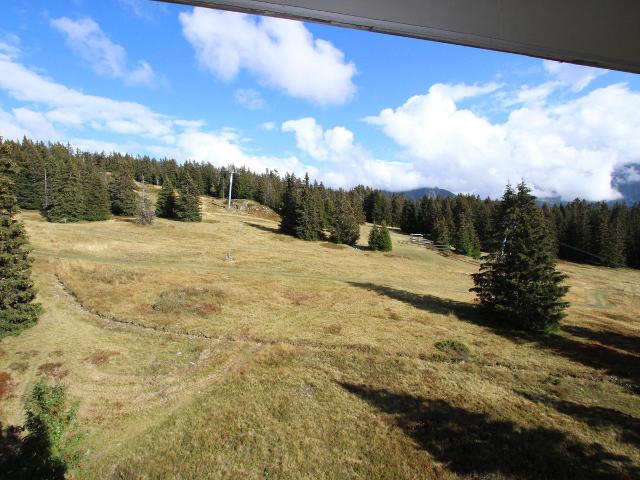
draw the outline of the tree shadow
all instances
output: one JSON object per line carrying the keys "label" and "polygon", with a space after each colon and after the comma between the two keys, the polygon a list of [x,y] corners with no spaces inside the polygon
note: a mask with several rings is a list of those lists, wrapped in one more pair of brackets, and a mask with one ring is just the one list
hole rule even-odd
{"label": "tree shadow", "polygon": [[[349,282],[350,285],[372,291],[399,301],[407,303],[419,309],[438,314],[445,314],[453,313],[458,319],[488,328],[494,333],[517,343],[532,342],[539,347],[589,367],[605,371],[606,373],[631,382],[626,386],[633,392],[640,393],[640,358],[630,353],[622,352],[610,347],[591,342],[587,343],[565,335],[555,334],[547,335],[530,333],[503,326],[486,318],[477,305],[443,298],[427,294],[417,294],[407,291],[370,283]],[[599,341],[620,344],[621,340],[614,333],[609,340],[609,334],[593,332],[583,328],[566,326],[562,329],[567,333],[587,338],[590,331]]]}
{"label": "tree shadow", "polygon": [[271,227],[255,223],[247,222],[243,222],[244,224],[257,229],[263,231],[271,233],[282,234],[282,232],[276,227]]}
{"label": "tree shadow", "polygon": [[24,435],[21,427],[11,426],[5,428],[0,425],[0,477],[15,480],[32,480],[36,479],[63,480],[67,470],[64,464],[51,458],[51,445],[46,435]]}
{"label": "tree shadow", "polygon": [[471,321],[475,323],[484,323],[475,306],[466,302],[462,302],[443,298],[427,294],[419,294],[386,286],[371,283],[353,282],[347,282],[352,286],[369,290],[402,302],[407,303],[419,309],[438,314],[446,315],[452,313],[462,320]]}
{"label": "tree shadow", "polygon": [[395,423],[422,448],[428,451],[437,461],[445,463],[452,472],[476,478],[482,476],[492,476],[523,479],[625,479],[638,478],[640,468],[627,457],[611,453],[596,443],[589,444],[583,443],[558,430],[539,427],[533,428],[522,427],[510,421],[493,419],[487,414],[471,412],[454,406],[443,400],[436,400],[348,383],[339,383],[344,389],[366,401],[379,410],[394,416]]}
{"label": "tree shadow", "polygon": [[545,405],[553,408],[557,411],[585,423],[591,427],[597,429],[615,428],[621,431],[620,440],[636,447],[640,449],[640,418],[635,417],[610,408],[598,406],[586,406],[570,401],[557,399],[549,396],[537,395],[520,391],[515,391],[521,396],[533,402]]}
{"label": "tree shadow", "polygon": [[597,342],[603,345],[611,347],[631,353],[640,355],[640,337],[631,335],[626,335],[616,332],[607,332],[594,330],[579,326],[571,325],[563,326],[562,329],[574,336]]}

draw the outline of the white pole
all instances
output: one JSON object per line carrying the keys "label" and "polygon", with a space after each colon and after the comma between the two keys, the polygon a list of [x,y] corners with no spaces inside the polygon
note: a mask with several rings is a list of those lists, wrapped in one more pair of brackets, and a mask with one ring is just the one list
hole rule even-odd
{"label": "white pole", "polygon": [[233,180],[233,172],[231,172],[230,183],[229,187],[228,200],[228,209],[232,208],[231,207],[232,192]]}

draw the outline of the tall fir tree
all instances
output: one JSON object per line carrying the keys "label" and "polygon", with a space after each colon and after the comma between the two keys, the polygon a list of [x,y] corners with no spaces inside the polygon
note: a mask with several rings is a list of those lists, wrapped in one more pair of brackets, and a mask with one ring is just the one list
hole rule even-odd
{"label": "tall fir tree", "polygon": [[281,215],[280,230],[283,233],[291,235],[295,235],[296,231],[296,212],[298,208],[299,198],[299,188],[298,183],[294,175],[288,174],[285,178],[285,189],[283,193],[283,200],[280,215]]}
{"label": "tall fir tree", "polygon": [[178,197],[175,203],[175,214],[176,218],[182,221],[195,222],[199,222],[202,220],[200,210],[199,187],[191,176],[188,171],[184,171],[180,180],[180,184],[178,190]]}
{"label": "tall fir tree", "polygon": [[49,164],[51,168],[51,175],[47,179],[47,189],[50,193],[50,202],[46,212],[47,220],[54,222],[74,222],[82,220],[85,214],[85,202],[83,185],[77,161],[72,155],[68,147],[61,145],[56,145],[51,149],[52,153]]}
{"label": "tall fir tree", "polygon": [[547,331],[555,328],[564,316],[564,311],[568,304],[562,300],[568,289],[562,283],[566,276],[556,270],[554,247],[547,230],[547,224],[529,189],[524,183],[518,185],[516,192],[508,185],[498,207],[499,215],[496,222],[498,239],[501,245],[498,251],[485,257],[479,272],[473,275],[475,287],[471,289],[477,295],[481,305],[492,318],[519,328],[536,331]]}
{"label": "tall fir tree", "polygon": [[110,215],[110,201],[106,174],[98,169],[94,164],[85,165],[83,176],[82,174],[85,208],[83,218],[89,221],[100,221],[108,219]]}
{"label": "tall fir tree", "polygon": [[26,209],[34,209],[38,210],[42,209],[44,181],[44,161],[36,145],[25,137],[20,147],[15,149],[16,158],[19,170],[17,175],[15,184],[17,200],[21,208]]}
{"label": "tall fir tree", "polygon": [[445,218],[443,217],[438,217],[434,223],[433,234],[433,241],[437,244],[447,247],[451,246],[451,236],[449,226]]}
{"label": "tall fir tree", "polygon": [[357,217],[348,196],[342,189],[336,193],[330,217],[331,242],[340,243],[350,245],[355,245],[359,238],[360,234],[360,229]]}
{"label": "tall fir tree", "polygon": [[473,224],[465,213],[460,213],[458,218],[457,227],[454,244],[456,250],[464,255],[476,258],[480,258],[480,243]]}
{"label": "tall fir tree", "polygon": [[137,201],[137,195],[135,189],[135,184],[131,171],[125,166],[121,166],[112,173],[112,177],[109,186],[111,205],[111,210],[114,215],[131,216],[136,215]]}
{"label": "tall fir tree", "polygon": [[13,217],[18,213],[17,201],[14,193],[15,185],[11,179],[17,172],[17,168],[11,157],[11,153],[7,144],[3,144],[0,136],[0,338],[11,334],[15,334],[36,323],[41,311],[41,306],[33,302],[36,294],[31,278],[31,261],[29,254],[27,235],[23,225]]}
{"label": "tall fir tree", "polygon": [[315,241],[321,239],[322,230],[321,215],[319,202],[321,201],[316,194],[315,188],[310,185],[308,175],[306,175],[304,184],[300,193],[299,201],[296,206],[295,215],[295,236],[301,240]]}
{"label": "tall fir tree", "polygon": [[156,202],[156,209],[155,211],[157,216],[163,218],[175,218],[175,201],[176,203],[175,189],[170,177],[166,177],[164,180]]}

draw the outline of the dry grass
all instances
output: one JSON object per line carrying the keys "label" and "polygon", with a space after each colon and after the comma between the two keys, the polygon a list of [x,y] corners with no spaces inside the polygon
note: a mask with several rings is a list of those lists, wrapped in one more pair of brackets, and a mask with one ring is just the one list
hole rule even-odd
{"label": "dry grass", "polygon": [[[22,214],[33,243],[35,280],[46,312],[37,326],[16,337],[3,339],[0,372],[11,369],[12,395],[0,401],[4,422],[20,423],[21,397],[40,374],[66,371],[62,379],[81,402],[81,419],[88,431],[83,475],[89,478],[363,478],[634,478],[640,474],[640,271],[603,269],[565,263],[560,266],[569,276],[571,309],[560,334],[547,338],[526,337],[484,322],[476,316],[469,291],[474,266],[415,247],[393,231],[394,252],[390,255],[348,248],[332,249],[319,242],[302,242],[277,233],[277,223],[252,216],[249,209],[228,212],[207,198],[202,224],[184,224],[160,220],[149,228],[122,221],[61,225],[47,224],[31,211]],[[365,244],[369,227],[363,227],[361,245]]]}

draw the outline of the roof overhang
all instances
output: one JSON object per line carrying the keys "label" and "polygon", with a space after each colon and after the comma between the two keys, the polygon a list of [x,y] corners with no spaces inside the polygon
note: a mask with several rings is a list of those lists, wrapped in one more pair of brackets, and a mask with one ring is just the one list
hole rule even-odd
{"label": "roof overhang", "polygon": [[330,24],[385,33],[521,54],[590,66],[640,73],[640,0],[272,0],[268,1],[248,0],[158,0],[161,1]]}

